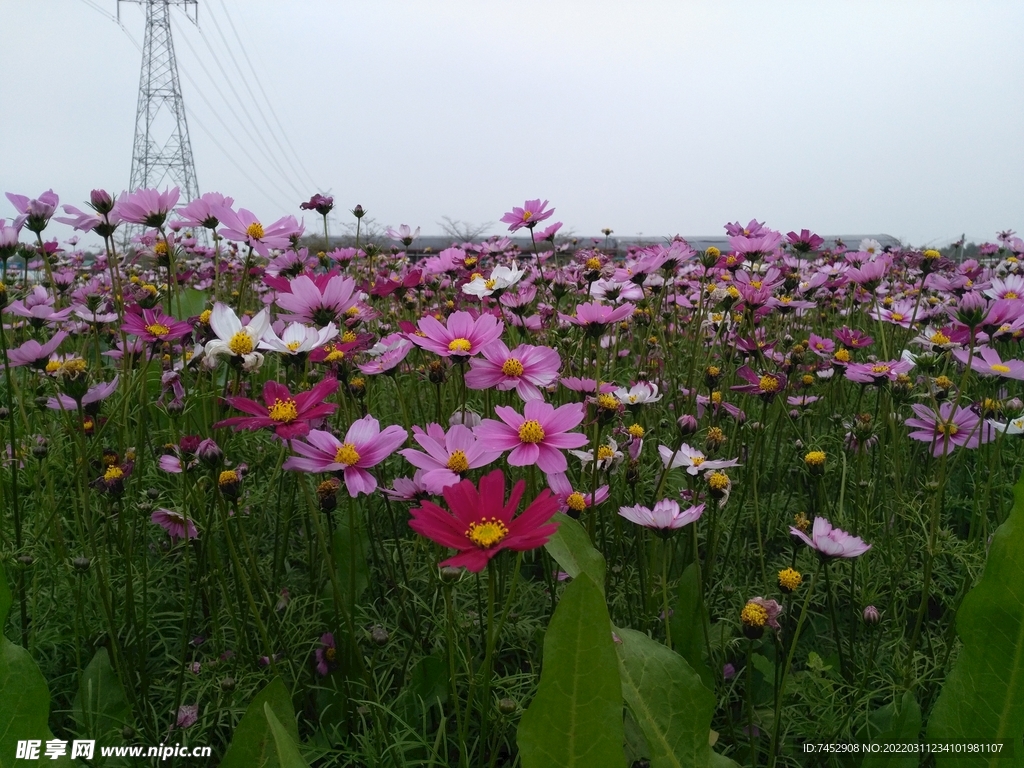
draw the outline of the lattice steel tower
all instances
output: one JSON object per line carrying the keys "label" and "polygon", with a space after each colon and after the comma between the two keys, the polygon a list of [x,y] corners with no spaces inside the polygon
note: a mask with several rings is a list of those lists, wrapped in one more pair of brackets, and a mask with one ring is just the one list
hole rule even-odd
{"label": "lattice steel tower", "polygon": [[[146,6],[146,21],[130,182],[130,190],[177,185],[181,191],[181,199],[184,203],[198,196],[198,186],[175,56],[170,19],[170,6],[180,6],[193,23],[198,23],[198,0],[118,0],[118,9],[121,2],[131,2]],[[195,15],[189,16],[189,8],[194,9]]]}

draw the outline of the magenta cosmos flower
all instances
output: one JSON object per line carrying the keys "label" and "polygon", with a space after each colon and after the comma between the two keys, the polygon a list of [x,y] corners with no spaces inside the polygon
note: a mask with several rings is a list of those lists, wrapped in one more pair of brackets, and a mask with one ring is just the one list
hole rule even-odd
{"label": "magenta cosmos flower", "polygon": [[275,301],[280,308],[289,312],[281,317],[286,320],[314,324],[318,326],[324,326],[331,322],[337,322],[350,309],[356,305],[358,298],[355,294],[355,280],[333,273],[311,277],[302,274],[289,282],[289,292],[278,292]]}
{"label": "magenta cosmos flower", "polygon": [[496,405],[495,412],[502,421],[484,420],[475,430],[478,437],[487,442],[490,447],[504,451],[511,450],[507,463],[513,466],[525,466],[535,464],[546,473],[565,472],[568,465],[562,449],[571,449],[580,447],[588,442],[588,438],[580,433],[568,432],[583,421],[585,414],[583,406],[578,403],[567,404],[556,409],[551,405],[538,400],[532,400],[525,403],[524,413],[520,414],[510,407]]}
{"label": "magenta cosmos flower", "polygon": [[538,199],[525,201],[523,208],[513,207],[512,211],[505,214],[500,220],[503,223],[509,224],[509,231],[516,231],[521,228],[525,227],[532,230],[536,224],[549,218],[553,215],[555,209],[546,210],[549,201],[545,200],[542,202]]}
{"label": "magenta cosmos flower", "polygon": [[64,331],[59,331],[49,340],[44,345],[33,339],[27,341],[16,349],[10,350],[8,359],[11,368],[26,365],[31,365],[42,368],[51,356],[69,334]]}
{"label": "magenta cosmos flower", "polygon": [[559,312],[559,317],[565,322],[582,327],[591,334],[600,335],[608,325],[621,321],[631,316],[635,308],[633,304],[625,303],[615,307],[594,302],[590,303],[579,304],[576,308],[574,315],[569,316]]}
{"label": "magenta cosmos flower", "polygon": [[851,558],[859,556],[870,549],[871,545],[867,544],[860,538],[833,527],[826,518],[816,517],[813,524],[812,533],[810,537],[798,528],[790,526],[791,534],[799,538],[823,557],[838,557]]}
{"label": "magenta cosmos flower", "polygon": [[852,363],[846,366],[845,373],[846,378],[854,382],[868,384],[882,385],[887,381],[895,381],[899,375],[908,373],[915,365],[912,361],[905,359],[901,360],[879,361],[872,363]]}
{"label": "magenta cosmos flower", "polygon": [[1024,361],[1014,360],[1003,361],[997,351],[989,347],[983,347],[975,351],[979,352],[980,357],[971,357],[968,350],[953,350],[953,356],[961,363],[968,366],[980,376],[996,376],[1018,380],[1024,380]]}
{"label": "magenta cosmos flower", "polygon": [[59,196],[50,189],[43,193],[37,198],[31,199],[26,196],[6,192],[6,196],[20,215],[13,220],[14,229],[20,229],[23,225],[31,231],[38,234],[44,230],[56,209],[59,202]]}
{"label": "magenta cosmos flower", "polygon": [[787,381],[785,375],[768,373],[759,375],[748,366],[744,365],[736,372],[738,377],[746,380],[749,384],[732,386],[732,390],[758,396],[765,400],[770,400],[785,389]]}
{"label": "magenta cosmos flower", "polygon": [[263,225],[250,210],[240,209],[237,213],[230,207],[226,205],[212,210],[214,214],[224,226],[219,231],[220,235],[230,240],[246,243],[261,256],[269,257],[270,249],[280,249],[288,247],[293,236],[301,234],[303,228],[293,216],[286,216],[267,226]]}
{"label": "magenta cosmos flower", "polygon": [[698,520],[702,515],[705,509],[705,504],[693,505],[682,511],[677,501],[670,499],[664,499],[655,503],[654,508],[648,508],[641,505],[619,507],[619,514],[626,519],[639,525],[650,528],[665,534],[670,533]]}
{"label": "magenta cosmos flower", "polygon": [[399,452],[414,466],[425,471],[421,481],[431,494],[441,494],[445,488],[460,481],[463,473],[490,463],[500,455],[503,451],[489,447],[468,428],[461,425],[452,425],[447,434],[439,424],[429,424],[425,432],[417,426],[413,426],[413,438],[426,452],[409,448]]}
{"label": "magenta cosmos flower", "polygon": [[136,336],[148,342],[153,343],[178,340],[189,334],[192,330],[191,325],[164,313],[158,309],[143,309],[136,311],[130,311],[125,314],[122,329],[128,334]]}
{"label": "magenta cosmos flower", "polygon": [[178,202],[180,192],[178,186],[163,192],[153,189],[140,189],[122,197],[117,204],[118,211],[122,219],[127,222],[141,224],[150,227],[161,227],[165,221],[168,214]]}
{"label": "magenta cosmos flower", "polygon": [[955,407],[953,403],[947,401],[940,404],[938,414],[925,404],[913,404],[911,407],[918,418],[910,418],[906,420],[906,425],[915,429],[908,436],[913,439],[931,443],[933,448],[933,456],[937,457],[950,452],[957,446],[973,449],[992,440],[994,435],[992,427],[970,409]]}
{"label": "magenta cosmos flower", "polygon": [[159,508],[151,514],[151,521],[165,529],[172,540],[188,538],[193,539],[198,537],[198,531],[193,521],[178,512],[163,508]]}
{"label": "magenta cosmos flower", "polygon": [[474,320],[469,312],[457,311],[448,316],[446,326],[432,316],[427,316],[419,320],[417,325],[419,332],[408,337],[419,346],[444,357],[465,358],[479,354],[484,348],[499,339],[504,327],[503,323],[491,314],[484,314]]}
{"label": "magenta cosmos flower", "polygon": [[555,382],[561,363],[560,356],[554,348],[522,345],[512,352],[501,340],[497,340],[482,349],[482,356],[470,360],[471,369],[466,373],[466,385],[472,389],[482,389],[495,388],[500,391],[515,389],[522,400],[544,399],[540,387],[547,387]]}
{"label": "magenta cosmos flower", "polygon": [[215,229],[219,226],[220,222],[217,216],[216,209],[224,206],[231,207],[234,202],[233,198],[225,196],[217,192],[208,192],[191,201],[186,205],[177,209],[178,214],[187,226]]}
{"label": "magenta cosmos flower", "polygon": [[515,517],[526,483],[521,480],[514,485],[507,503],[505,499],[505,477],[499,469],[481,478],[478,490],[471,481],[465,480],[444,489],[444,497],[451,511],[447,511],[430,501],[422,501],[421,506],[411,510],[410,527],[420,535],[460,552],[439,565],[444,566],[460,566],[474,572],[480,572],[498,552],[504,549],[524,551],[543,546],[557,529],[558,522],[550,522],[558,507],[558,502],[548,489],[544,489],[519,516]]}
{"label": "magenta cosmos flower", "polygon": [[289,457],[283,465],[283,469],[308,472],[341,472],[351,497],[356,497],[361,493],[368,494],[377,489],[377,480],[366,470],[380,463],[394,452],[408,437],[406,430],[394,424],[381,431],[378,420],[368,415],[350,425],[343,442],[328,432],[315,429],[310,430],[305,442],[299,441],[292,442],[292,449],[300,455]]}
{"label": "magenta cosmos flower", "polygon": [[214,427],[232,426],[236,428],[253,430],[268,427],[274,428],[276,434],[280,439],[288,440],[309,435],[311,421],[321,419],[333,413],[338,408],[336,404],[326,402],[326,398],[338,390],[338,380],[327,377],[310,390],[292,395],[286,386],[269,379],[264,385],[262,396],[264,404],[244,397],[227,397],[227,401],[232,407],[252,415],[228,418],[217,423]]}

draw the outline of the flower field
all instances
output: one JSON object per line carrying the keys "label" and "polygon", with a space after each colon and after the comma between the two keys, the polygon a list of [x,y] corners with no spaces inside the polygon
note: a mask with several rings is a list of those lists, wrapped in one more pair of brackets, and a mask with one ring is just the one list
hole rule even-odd
{"label": "flower field", "polygon": [[[829,242],[807,230],[782,234],[759,222],[726,224],[729,247],[696,250],[679,238],[615,253],[600,242],[563,239],[548,202],[530,199],[501,218],[529,247],[498,236],[427,253],[412,250],[419,232],[405,226],[366,238],[361,206],[345,247],[327,231],[334,200],[319,194],[299,206],[315,220],[309,233],[292,215],[268,223],[217,192],[184,202],[176,190],[92,195],[87,210],[60,204],[56,194],[7,195],[20,216],[0,226],[0,446],[0,766],[27,756],[19,742],[38,740],[40,765],[142,765],[100,755],[100,747],[171,744],[211,746],[212,757],[169,763],[217,766],[813,766],[1020,765],[1024,759],[1024,503],[1013,491],[1024,465],[1024,241],[1007,230],[972,259],[864,242]],[[85,761],[66,745],[95,739],[97,756]],[[100,237],[103,247],[78,250],[74,230]]]}

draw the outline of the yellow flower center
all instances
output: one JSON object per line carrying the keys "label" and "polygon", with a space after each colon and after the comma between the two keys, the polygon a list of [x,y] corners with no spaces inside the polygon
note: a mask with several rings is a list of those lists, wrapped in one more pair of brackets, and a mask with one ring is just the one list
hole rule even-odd
{"label": "yellow flower center", "polygon": [[329,363],[334,363],[339,362],[344,359],[345,355],[344,351],[338,350],[336,348],[332,347],[330,352],[325,356],[325,361]]}
{"label": "yellow flower center", "polygon": [[810,522],[806,516],[801,512],[794,516],[794,524],[798,529],[802,531],[806,531],[810,526]]}
{"label": "yellow flower center", "polygon": [[692,466],[697,467],[704,463],[706,459],[702,456],[694,456],[690,458],[690,462]]}
{"label": "yellow flower center", "polygon": [[726,438],[722,429],[718,427],[710,427],[707,432],[707,440],[718,444],[724,443]]}
{"label": "yellow flower center", "polygon": [[470,268],[477,264],[478,259],[474,256],[470,256],[465,258],[463,263],[466,268]]}
{"label": "yellow flower center", "polygon": [[465,453],[461,450],[457,450],[452,452],[446,464],[447,469],[460,474],[466,472],[469,468],[468,460]]}
{"label": "yellow flower center", "polygon": [[276,399],[273,405],[269,406],[268,411],[269,417],[276,422],[283,423],[290,423],[298,418],[298,414],[296,402],[292,397],[285,400]]}
{"label": "yellow flower center", "polygon": [[1013,291],[1007,291],[1002,298],[1007,299],[1018,299],[1018,294]]}
{"label": "yellow flower center", "polygon": [[739,290],[734,286],[730,285],[726,290],[726,292],[730,298],[735,299],[739,298],[740,294]]}
{"label": "yellow flower center", "polygon": [[884,364],[877,364],[872,366],[871,371],[874,374],[883,374],[889,372],[891,366]]}
{"label": "yellow flower center", "polygon": [[143,290],[149,293],[155,297],[159,292],[156,286],[152,284],[143,284]]}
{"label": "yellow flower center", "polygon": [[154,246],[154,252],[158,255],[166,255],[168,252],[168,245],[166,241],[158,241]]}
{"label": "yellow flower center", "polygon": [[219,474],[218,481],[218,485],[223,486],[233,484],[239,482],[239,477],[236,471],[232,470],[224,470]]}
{"label": "yellow flower center", "polygon": [[805,456],[805,463],[809,466],[820,466],[824,464],[826,460],[826,454],[822,451],[810,451]]}
{"label": "yellow flower center", "polygon": [[146,325],[145,330],[153,336],[160,337],[167,335],[170,331],[169,327],[163,324],[157,323]]}
{"label": "yellow flower center", "polygon": [[716,390],[712,392],[710,398],[712,403],[716,405],[720,404],[722,401],[722,396],[721,392]]}
{"label": "yellow flower center", "polygon": [[246,355],[253,352],[254,346],[252,339],[246,331],[242,330],[234,334],[228,342],[228,346],[232,353],[239,355]]}
{"label": "yellow flower center", "polygon": [[61,364],[59,361],[51,360],[46,365],[45,369],[47,373],[51,374],[55,373],[60,370]]}
{"label": "yellow flower center", "polygon": [[722,491],[729,487],[730,482],[728,477],[725,473],[716,471],[709,474],[708,477],[708,482],[711,489],[717,491]]}
{"label": "yellow flower center", "polygon": [[210,323],[210,319],[212,315],[212,311],[208,309],[202,312],[199,316],[199,319],[202,324],[207,325]]}
{"label": "yellow flower center", "polygon": [[802,376],[801,382],[806,386],[811,386],[814,382],[814,378],[811,374],[806,374]]}
{"label": "yellow flower center", "polygon": [[294,352],[298,350],[301,345],[301,341],[293,341],[286,344],[286,346],[290,351]]}
{"label": "yellow flower center", "polygon": [[922,254],[925,259],[932,260],[940,258],[941,255],[939,251],[932,249],[927,249]]}
{"label": "yellow flower center", "polygon": [[637,424],[633,424],[629,426],[627,430],[631,437],[639,439],[645,435],[645,430],[641,425]]}
{"label": "yellow flower center", "polygon": [[526,420],[520,427],[518,432],[521,442],[535,444],[543,441],[545,437],[545,433],[540,423],[535,420]]}
{"label": "yellow flower center", "polygon": [[1008,366],[1001,364],[995,364],[991,366],[991,370],[1000,373],[1007,373],[1011,370]]}
{"label": "yellow flower center", "polygon": [[766,609],[756,603],[748,602],[744,607],[741,613],[741,621],[746,625],[759,628],[764,626],[768,619],[768,613]]}
{"label": "yellow flower center", "polygon": [[769,375],[765,375],[760,378],[759,384],[759,388],[762,393],[773,393],[778,391],[779,387],[779,381],[773,376]]}
{"label": "yellow flower center", "polygon": [[716,258],[720,256],[720,249],[714,246],[711,246],[705,251],[708,256]]}
{"label": "yellow flower center", "polygon": [[354,332],[349,330],[342,334],[341,339],[343,343],[351,343],[356,341],[357,337]]}
{"label": "yellow flower center", "polygon": [[802,576],[799,572],[792,568],[786,568],[778,573],[778,581],[781,587],[792,591],[799,587],[802,582]]}
{"label": "yellow flower center", "polygon": [[531,211],[527,210],[522,214],[522,219],[525,221],[529,221],[532,217],[533,215]]}
{"label": "yellow flower center", "polygon": [[901,313],[896,312],[892,312],[890,316],[892,320],[894,320],[898,322],[903,320],[905,316]]}
{"label": "yellow flower center", "polygon": [[501,370],[503,375],[513,377],[521,376],[524,372],[524,367],[521,362],[521,361],[515,358],[508,358],[503,364]]}
{"label": "yellow flower center", "polygon": [[593,271],[598,270],[602,267],[601,262],[598,258],[594,257],[589,257],[585,263],[586,269]]}
{"label": "yellow flower center", "polygon": [[261,240],[265,234],[263,226],[258,222],[254,222],[247,227],[246,232],[247,237],[256,240]]}
{"label": "yellow flower center", "polygon": [[585,497],[580,492],[572,492],[566,499],[566,503],[569,508],[570,509],[577,512],[582,512],[586,507]]}
{"label": "yellow flower center", "polygon": [[762,282],[757,280],[753,280],[749,282],[751,286],[756,289],[760,289],[762,286]]}
{"label": "yellow flower center", "polygon": [[610,410],[617,410],[619,406],[619,401],[612,395],[608,393],[603,393],[597,396],[597,404],[599,408]]}
{"label": "yellow flower center", "polygon": [[614,452],[612,448],[606,445],[601,445],[603,446],[599,446],[597,456],[599,461],[609,460],[614,457]]}
{"label": "yellow flower center", "polygon": [[111,482],[122,479],[124,475],[123,471],[117,466],[109,466],[106,470],[103,478],[105,482]]}
{"label": "yellow flower center", "polygon": [[496,280],[492,278],[485,281],[485,288],[489,290],[493,290],[496,284]]}
{"label": "yellow flower center", "polygon": [[716,366],[708,366],[706,369],[706,375],[710,377],[717,377],[721,375],[721,369]]}
{"label": "yellow flower center", "polygon": [[851,359],[851,354],[846,348],[842,348],[838,350],[837,349],[834,356],[837,361],[845,363],[849,362]]}
{"label": "yellow flower center", "polygon": [[949,344],[951,340],[947,335],[940,331],[938,331],[930,337],[930,341],[934,344],[939,345]]}
{"label": "yellow flower center", "polygon": [[951,437],[955,435],[959,432],[959,428],[954,424],[948,423],[946,424],[936,424],[936,430],[942,434]]}
{"label": "yellow flower center", "polygon": [[337,652],[335,647],[329,647],[324,651],[324,655],[327,660],[332,662],[335,661]]}
{"label": "yellow flower center", "polygon": [[355,465],[360,460],[360,456],[353,443],[345,443],[337,449],[335,456],[335,462],[346,466],[346,467]]}
{"label": "yellow flower center", "polygon": [[483,519],[480,523],[472,522],[465,534],[474,544],[485,549],[491,548],[501,542],[509,533],[508,528],[499,520],[495,518]]}
{"label": "yellow flower center", "polygon": [[460,337],[453,340],[448,344],[449,351],[458,354],[468,354],[472,348],[472,344],[468,339]]}

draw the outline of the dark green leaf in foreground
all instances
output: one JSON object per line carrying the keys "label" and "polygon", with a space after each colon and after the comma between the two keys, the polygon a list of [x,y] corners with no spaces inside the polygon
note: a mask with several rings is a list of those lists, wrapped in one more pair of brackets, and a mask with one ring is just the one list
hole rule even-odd
{"label": "dark green leaf in foreground", "polygon": [[715,704],[715,697],[704,685],[699,676],[680,655],[643,633],[628,629],[615,629],[622,642],[616,646],[620,664],[623,696],[646,738],[652,768],[681,768],[685,766],[706,766],[710,758],[709,736],[711,719]]}
{"label": "dark green leaf in foreground", "polygon": [[280,678],[276,678],[252,700],[232,736],[231,743],[219,768],[287,768],[288,764],[281,761],[277,740],[266,712],[271,710],[277,717],[278,725],[290,736],[297,741],[298,735],[290,694]]}
{"label": "dark green leaf in foreground", "polygon": [[705,686],[710,690],[714,691],[714,681],[711,669],[704,660],[705,642],[705,614],[701,602],[697,566],[692,563],[684,571],[679,581],[677,603],[671,619],[673,644],[676,650],[686,661],[690,668],[697,672]]}
{"label": "dark green leaf in foreground", "polygon": [[964,647],[943,687],[928,723],[928,741],[1012,742],[1015,753],[1012,759],[997,755],[943,755],[936,760],[940,768],[987,766],[1002,768],[1024,765],[1024,745],[1021,740],[1024,729],[1024,481],[1023,477],[1015,487],[1015,504],[1009,517],[994,533],[984,571],[979,582],[964,599],[955,623]]}
{"label": "dark green leaf in foreground", "polygon": [[66,755],[58,760],[44,759],[42,748],[39,761],[17,760],[17,741],[22,740],[38,740],[44,743],[53,738],[48,724],[50,697],[46,682],[28,651],[0,636],[0,768],[14,768],[41,765],[64,767],[72,764]]}
{"label": "dark green leaf in foreground", "polygon": [[125,726],[130,724],[131,712],[123,687],[112,666],[106,648],[100,648],[82,674],[77,695],[73,706],[74,716],[79,726],[79,732],[84,738],[95,739],[99,745],[122,744],[121,732]]}
{"label": "dark green leaf in foreground", "polygon": [[0,564],[0,635],[2,635],[13,599],[11,591],[6,579],[5,573],[2,564]]}
{"label": "dark green leaf in foreground", "polygon": [[565,590],[553,616],[544,640],[543,663],[537,695],[521,718],[517,737],[523,768],[621,768],[625,764],[622,690],[610,621],[602,590],[587,573],[581,572]]}
{"label": "dark green leaf in foreground", "polygon": [[605,577],[605,562],[603,556],[594,548],[586,531],[579,522],[567,516],[558,515],[560,523],[558,529],[545,546],[547,552],[570,577],[575,578],[582,573],[587,573],[603,594]]}
{"label": "dark green leaf in foreground", "polygon": [[295,729],[293,720],[289,719],[289,724],[293,727],[289,730],[285,728],[276,716],[268,701],[264,705],[264,713],[273,737],[273,741],[278,762],[281,768],[309,768],[308,764],[301,755],[297,746],[297,736],[290,732]]}
{"label": "dark green leaf in foreground", "polygon": [[[920,742],[922,719],[920,707],[912,692],[908,691],[902,697],[898,713],[893,704],[886,705],[879,714],[889,724],[871,741],[876,744],[892,744],[896,743],[915,744]],[[915,768],[919,764],[920,756],[912,753],[889,753],[879,752],[865,756],[860,768]]]}

